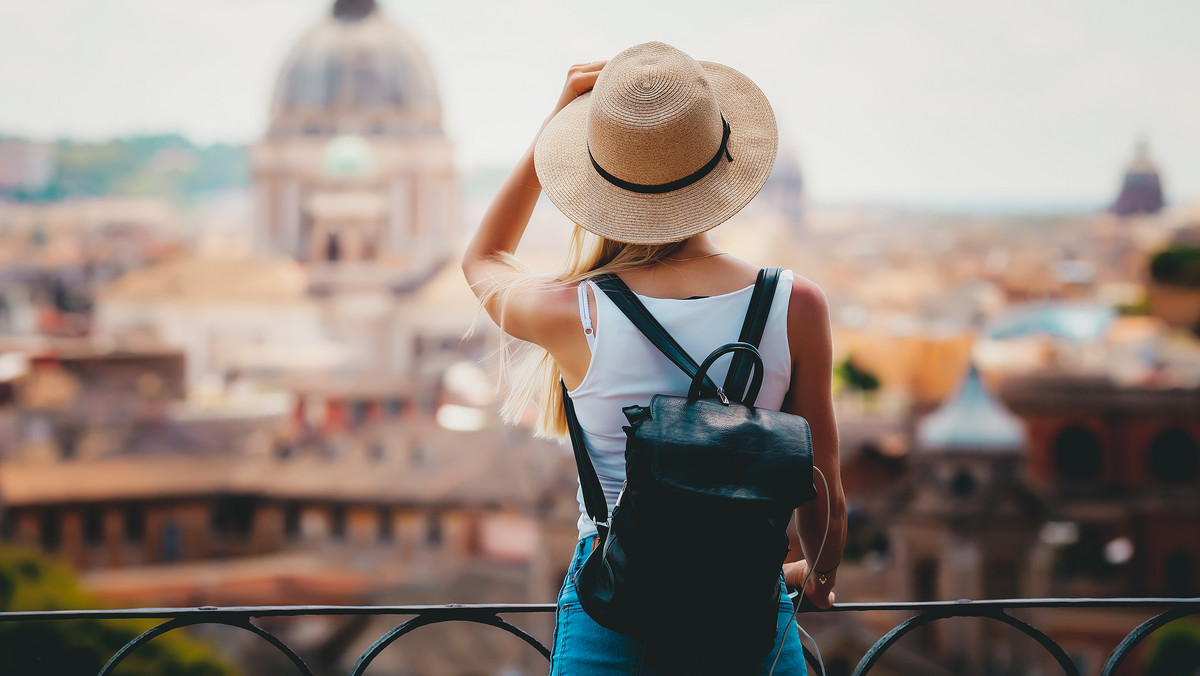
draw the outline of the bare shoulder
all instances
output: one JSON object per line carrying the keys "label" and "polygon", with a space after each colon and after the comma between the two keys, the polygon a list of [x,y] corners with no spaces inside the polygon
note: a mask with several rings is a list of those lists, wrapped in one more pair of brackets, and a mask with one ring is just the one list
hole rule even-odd
{"label": "bare shoulder", "polygon": [[821,288],[813,281],[798,275],[794,275],[789,303],[789,325],[799,322],[806,326],[813,326],[817,321],[828,325],[828,303],[825,295]]}
{"label": "bare shoulder", "polygon": [[552,351],[565,335],[579,320],[578,296],[575,285],[560,283],[532,285],[514,290],[503,312],[504,331],[519,339],[537,344]]}
{"label": "bare shoulder", "polygon": [[793,281],[788,310],[787,334],[794,367],[802,363],[811,364],[815,361],[824,361],[832,347],[832,340],[828,304],[825,294],[817,284],[796,274]]}
{"label": "bare shoulder", "polygon": [[548,351],[557,363],[569,387],[574,387],[581,381],[587,370],[590,359],[590,351],[580,321],[579,297],[576,284],[556,283],[535,288],[514,298],[511,314],[514,324],[512,330],[505,329],[510,335],[538,345]]}
{"label": "bare shoulder", "polygon": [[789,349],[792,359],[792,381],[783,409],[807,418],[814,430],[830,428],[832,419],[831,383],[832,375],[832,336],[827,299],[820,287],[811,280],[795,275],[789,300],[787,330]]}

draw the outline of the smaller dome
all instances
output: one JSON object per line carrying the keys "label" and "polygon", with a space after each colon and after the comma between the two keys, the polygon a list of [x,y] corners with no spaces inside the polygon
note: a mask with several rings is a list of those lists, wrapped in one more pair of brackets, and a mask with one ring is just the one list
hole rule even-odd
{"label": "smaller dome", "polygon": [[960,451],[999,452],[1008,453],[1023,451],[1027,442],[1023,422],[1004,408],[990,393],[984,385],[977,367],[972,363],[966,376],[955,393],[935,411],[920,421],[917,426],[917,445],[920,450],[937,452]]}
{"label": "smaller dome", "polygon": [[333,10],[334,17],[343,20],[357,20],[367,17],[377,9],[375,0],[336,0]]}
{"label": "smaller dome", "polygon": [[1150,157],[1147,142],[1143,140],[1138,143],[1135,156],[1125,174],[1121,191],[1111,210],[1118,215],[1131,215],[1141,213],[1157,213],[1164,205],[1164,201],[1160,177],[1156,166]]}

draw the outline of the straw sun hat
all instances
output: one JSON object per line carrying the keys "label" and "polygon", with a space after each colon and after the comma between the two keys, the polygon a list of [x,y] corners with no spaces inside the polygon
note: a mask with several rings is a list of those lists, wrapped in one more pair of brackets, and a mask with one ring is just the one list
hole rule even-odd
{"label": "straw sun hat", "polygon": [[680,241],[727,221],[754,197],[766,181],[775,160],[778,139],[773,110],[761,90],[745,75],[724,65],[697,61],[670,45],[655,42],[632,46],[611,59],[603,68],[593,90],[578,97],[558,113],[544,129],[535,146],[535,170],[549,199],[569,218],[594,234],[626,243],[653,244]]}

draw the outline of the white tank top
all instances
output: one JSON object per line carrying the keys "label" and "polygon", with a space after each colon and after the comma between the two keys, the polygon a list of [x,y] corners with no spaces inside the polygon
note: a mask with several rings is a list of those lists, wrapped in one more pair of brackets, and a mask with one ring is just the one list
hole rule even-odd
{"label": "white tank top", "polygon": [[[591,350],[591,358],[586,375],[578,387],[569,392],[583,433],[585,444],[603,489],[609,510],[613,508],[625,478],[624,456],[626,436],[621,427],[628,424],[621,409],[629,405],[647,405],[654,394],[686,395],[691,382],[687,375],[652,345],[594,283],[586,281],[579,285],[580,319]],[[648,310],[698,364],[720,345],[737,341],[754,287],[750,286],[727,294],[693,299],[664,299],[637,295]],[[790,384],[791,360],[787,334],[787,312],[794,275],[785,269],[779,281],[759,348],[765,367],[763,384],[755,406],[779,411]],[[596,527],[587,515],[581,487],[577,493],[581,515],[577,523],[580,539],[596,533]],[[711,367],[707,375],[719,385],[726,376],[731,356],[725,355]],[[587,294],[589,286],[596,301],[596,317],[590,316]]]}

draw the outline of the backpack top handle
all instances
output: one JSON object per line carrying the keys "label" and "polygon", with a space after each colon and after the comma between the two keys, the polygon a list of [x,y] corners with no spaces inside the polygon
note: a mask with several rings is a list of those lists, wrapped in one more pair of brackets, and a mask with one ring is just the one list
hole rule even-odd
{"label": "backpack top handle", "polygon": [[[764,366],[759,352],[755,346],[749,343],[741,342],[733,342],[722,346],[713,351],[702,363],[693,379],[688,394],[689,402],[699,399],[703,388],[703,383],[709,368],[720,357],[728,353],[747,354],[750,358],[751,366],[753,373],[749,388],[741,402],[748,407],[753,407],[763,382]],[[717,396],[721,403],[728,406],[730,401],[723,387],[717,387]]]}

